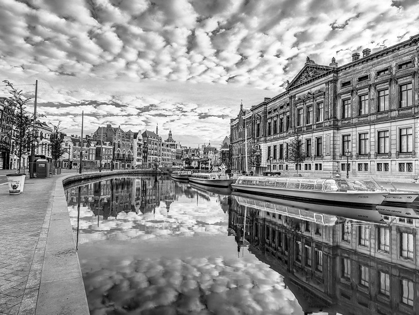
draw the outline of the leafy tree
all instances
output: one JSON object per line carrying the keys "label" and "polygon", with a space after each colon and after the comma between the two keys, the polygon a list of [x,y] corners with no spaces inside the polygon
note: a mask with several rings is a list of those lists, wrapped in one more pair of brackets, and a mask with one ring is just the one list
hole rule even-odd
{"label": "leafy tree", "polygon": [[298,173],[298,165],[305,161],[305,157],[306,158],[303,146],[303,142],[300,136],[300,135],[297,134],[290,142],[288,146],[288,160],[296,165],[297,175]]}
{"label": "leafy tree", "polygon": [[11,123],[12,127],[11,134],[9,135],[14,143],[14,152],[18,158],[18,172],[21,173],[22,166],[21,161],[23,155],[29,154],[31,146],[37,142],[36,130],[41,124],[37,119],[36,121],[34,115],[27,111],[26,106],[30,99],[25,97],[22,90],[17,90],[9,80],[3,80],[9,90],[10,96],[6,98],[4,102],[9,111],[14,113],[11,118]]}
{"label": "leafy tree", "polygon": [[52,158],[54,162],[54,167],[57,167],[57,162],[66,151],[66,149],[63,145],[64,141],[64,137],[65,135],[62,131],[59,126],[60,124],[56,125],[52,125],[53,130],[50,136],[51,154]]}

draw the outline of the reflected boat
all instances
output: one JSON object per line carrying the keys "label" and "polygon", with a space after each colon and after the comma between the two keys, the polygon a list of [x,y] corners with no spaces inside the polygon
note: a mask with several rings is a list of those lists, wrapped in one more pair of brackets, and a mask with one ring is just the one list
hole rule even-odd
{"label": "reflected boat", "polygon": [[216,187],[205,185],[198,184],[194,183],[191,183],[191,187],[201,191],[215,193],[213,194],[224,195],[230,195],[231,193],[231,188],[229,187]]}
{"label": "reflected boat", "polygon": [[379,185],[372,179],[325,179],[273,177],[243,176],[238,178],[237,182],[232,185],[233,190],[269,196],[275,196],[284,199],[293,199],[311,202],[331,203],[335,205],[344,205],[353,204],[359,206],[365,206],[378,205],[385,201],[390,203],[395,202],[413,202],[418,196],[418,192],[390,192]]}
{"label": "reflected boat", "polygon": [[224,174],[218,173],[194,173],[189,177],[189,181],[196,184],[207,185],[205,186],[223,187],[228,188],[231,184],[235,182],[235,179],[230,178],[229,176]]}
{"label": "reflected boat", "polygon": [[178,180],[188,180],[191,175],[192,175],[192,171],[181,170],[179,171],[173,171],[170,175],[173,179]]}
{"label": "reflected boat", "polygon": [[334,206],[329,204],[311,203],[301,201],[281,199],[271,197],[261,196],[236,192],[233,192],[233,196],[235,197],[239,204],[246,206],[273,213],[289,216],[314,222],[324,225],[334,225],[342,222],[342,218],[337,218],[340,217],[356,220],[385,224],[384,215],[380,213],[373,207],[364,207]]}

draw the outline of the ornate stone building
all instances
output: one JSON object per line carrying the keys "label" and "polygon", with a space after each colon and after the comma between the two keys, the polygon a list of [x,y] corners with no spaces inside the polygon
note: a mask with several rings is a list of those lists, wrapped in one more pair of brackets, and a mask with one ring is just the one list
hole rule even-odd
{"label": "ornate stone building", "polygon": [[328,66],[317,64],[309,58],[299,73],[288,85],[284,92],[253,107],[248,112],[241,107],[238,116],[230,122],[231,132],[233,170],[246,171],[245,158],[244,123],[249,121],[251,130],[248,134],[248,169],[258,173],[271,167],[272,170],[295,171],[297,167],[288,160],[288,145],[297,135],[301,138],[306,159],[299,167],[305,176],[333,176],[339,173],[343,176],[363,176],[376,175],[382,178],[416,178],[419,165],[417,153],[419,144],[418,137],[419,98],[418,91],[419,34],[401,43],[372,53],[368,48],[363,49],[361,58],[358,52],[353,54],[352,61],[339,67],[334,58]]}

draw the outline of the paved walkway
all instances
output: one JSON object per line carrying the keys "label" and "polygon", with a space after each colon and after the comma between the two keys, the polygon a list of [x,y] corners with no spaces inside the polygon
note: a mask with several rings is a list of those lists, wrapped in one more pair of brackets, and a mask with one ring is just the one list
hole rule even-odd
{"label": "paved walkway", "polygon": [[49,220],[47,216],[51,193],[56,180],[54,177],[44,179],[27,179],[24,192],[20,195],[9,195],[7,185],[0,186],[0,218],[1,222],[0,253],[0,314],[34,314],[39,290]]}
{"label": "paved walkway", "polygon": [[7,185],[0,184],[0,220],[1,224],[0,241],[0,314],[38,314],[43,315],[52,314],[88,314],[86,298],[77,255],[72,237],[71,227],[60,177],[54,176],[49,178],[39,179],[26,179],[24,191],[21,195],[9,195]]}

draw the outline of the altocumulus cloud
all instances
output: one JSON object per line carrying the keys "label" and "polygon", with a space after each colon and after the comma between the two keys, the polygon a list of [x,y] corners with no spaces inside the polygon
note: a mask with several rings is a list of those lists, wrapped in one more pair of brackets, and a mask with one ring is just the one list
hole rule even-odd
{"label": "altocumulus cloud", "polygon": [[[193,103],[198,107],[204,105],[219,108],[218,115],[232,115],[231,107],[239,104],[240,97],[249,105],[281,91],[284,82],[293,78],[302,66],[307,55],[320,64],[328,64],[333,56],[340,63],[348,62],[352,51],[368,45],[373,51],[405,39],[417,33],[419,6],[418,1],[398,0],[379,2],[358,0],[342,2],[331,0],[290,1],[286,0],[146,0],[126,1],[116,0],[82,0],[66,1],[44,0],[3,0],[0,4],[0,71],[6,79],[21,83],[33,82],[34,78],[42,80],[39,105],[48,102],[79,105],[91,101],[110,101],[128,96],[137,101],[121,100],[128,108],[143,103],[148,106],[147,98],[157,99],[156,103],[172,104],[175,109],[181,103]],[[143,127],[158,123],[167,131],[174,127],[179,134],[193,134],[203,137],[208,136],[207,129],[200,130],[198,126],[201,122],[197,111],[195,117],[179,114],[178,119],[188,120],[188,126],[171,125],[170,120],[163,117],[140,120],[138,124]],[[130,129],[127,117],[140,114],[126,111],[126,115],[115,115],[110,108],[108,112],[88,113],[97,119],[91,119],[91,132],[102,123],[114,123]],[[221,123],[226,126],[210,136],[220,140],[228,131],[228,118],[223,118]],[[73,131],[81,123],[74,118],[73,124],[65,119],[66,128]],[[66,114],[58,111],[50,119],[56,121]],[[117,118],[108,120],[109,115]]]}

